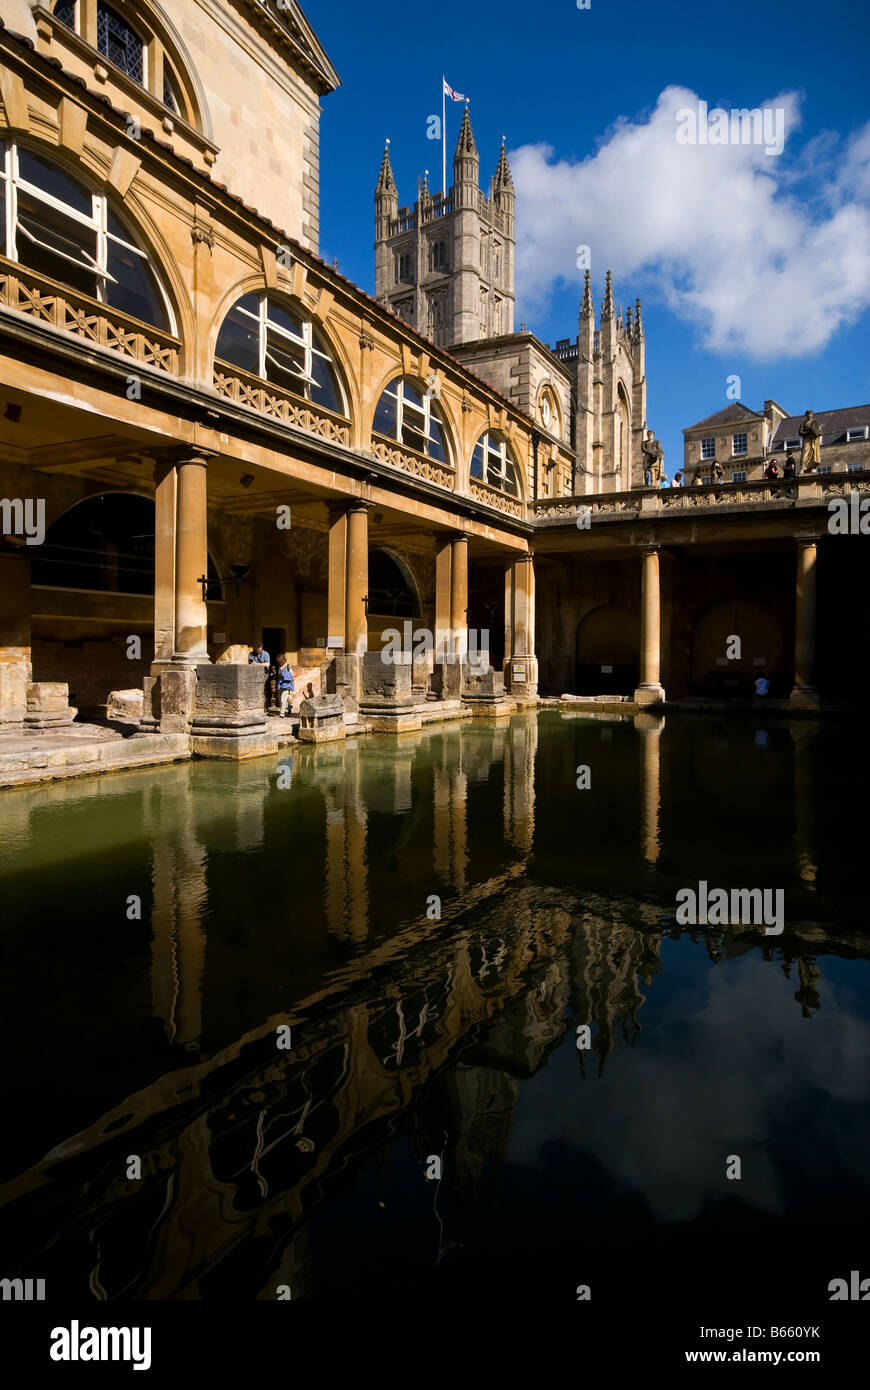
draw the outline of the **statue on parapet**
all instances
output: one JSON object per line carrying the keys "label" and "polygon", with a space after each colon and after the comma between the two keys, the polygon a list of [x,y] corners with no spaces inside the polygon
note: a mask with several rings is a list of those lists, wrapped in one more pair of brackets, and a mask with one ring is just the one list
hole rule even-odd
{"label": "statue on parapet", "polygon": [[812,410],[808,409],[805,413],[804,419],[799,428],[799,434],[801,438],[801,452],[800,467],[802,473],[814,470],[821,462],[820,445],[822,434],[822,429]]}
{"label": "statue on parapet", "polygon": [[642,443],[644,485],[648,487],[656,486],[662,476],[664,465],[664,451],[661,442],[655,438],[653,430],[647,428],[647,437]]}

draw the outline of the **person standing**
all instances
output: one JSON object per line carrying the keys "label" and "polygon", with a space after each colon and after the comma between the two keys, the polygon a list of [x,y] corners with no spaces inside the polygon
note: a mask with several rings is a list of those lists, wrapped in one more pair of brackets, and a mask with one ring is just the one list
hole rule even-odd
{"label": "person standing", "polygon": [[268,668],[263,673],[264,707],[268,713],[270,701],[270,657],[268,652],[264,650],[262,642],[259,642],[249,654],[248,663]]}
{"label": "person standing", "polygon": [[783,478],[790,479],[796,477],[796,466],[794,457],[790,452],[786,457],[783,470]]}
{"label": "person standing", "polygon": [[778,478],[779,474],[775,460],[771,458],[767,466],[764,471],[763,476],[765,479],[770,480]]}
{"label": "person standing", "polygon": [[287,713],[295,687],[292,669],[285,655],[279,655],[278,660],[278,670],[277,689],[280,701],[280,717],[285,717]]}

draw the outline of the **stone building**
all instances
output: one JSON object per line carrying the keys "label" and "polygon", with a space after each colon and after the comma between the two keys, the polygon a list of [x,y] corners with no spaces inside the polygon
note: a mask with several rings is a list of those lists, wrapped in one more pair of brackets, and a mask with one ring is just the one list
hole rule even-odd
{"label": "stone building", "polygon": [[[248,650],[255,640],[290,659],[306,683],[336,699],[347,725],[401,729],[475,713],[500,714],[541,694],[594,693],[650,703],[715,687],[724,636],[744,620],[756,635],[739,678],[745,686],[761,657],[778,691],[810,705],[839,681],[860,683],[870,660],[865,639],[850,633],[836,595],[859,585],[859,554],[847,539],[822,543],[834,480],[807,476],[790,495],[749,481],[695,498],[643,486],[641,452],[646,432],[644,333],[639,313],[621,315],[608,277],[598,328],[587,278],[576,341],[547,346],[513,321],[513,187],[505,152],[484,198],[470,121],[463,122],[451,195],[437,217],[421,218],[424,189],[403,229],[387,155],[380,175],[382,272],[395,237],[414,236],[409,323],[317,258],[319,102],[338,80],[296,3],[273,9],[247,0],[177,0],[173,7],[126,0],[3,0],[0,34],[0,175],[6,212],[0,256],[0,722],[5,732],[62,727],[73,709],[104,711],[111,691],[144,690],[141,757],[246,756],[274,746]],[[451,229],[433,283],[450,293],[449,343],[428,336],[418,252],[436,225]],[[385,629],[404,624],[447,634],[453,647],[387,673],[381,658]],[[490,633],[489,663],[474,676],[447,657],[462,654],[469,628]],[[271,155],[269,131],[281,125],[282,139]],[[485,263],[466,248],[488,242]]]}
{"label": "stone building", "polygon": [[375,297],[479,374],[535,421],[537,436],[533,469],[538,479],[534,495],[552,497],[630,489],[644,483],[642,445],[647,435],[645,345],[640,300],[624,314],[614,301],[611,272],[607,272],[599,322],[596,326],[590,274],[587,270],[575,339],[560,339],[552,350],[524,327],[514,333],[515,190],[504,143],[486,195],[480,187],[480,159],[466,107],[453,160],[454,185],[444,194],[431,195],[425,177],[414,204],[401,207],[387,143],[375,191]]}
{"label": "stone building", "polygon": [[[789,452],[799,465],[801,450],[800,428],[805,415],[791,416],[773,400],[767,400],[761,411],[755,411],[738,401],[684,430],[684,474],[689,484],[697,473],[709,483],[714,462],[720,462],[726,482],[740,483],[761,479],[768,462],[772,457],[780,472]],[[870,404],[814,413],[823,433],[820,440],[821,463],[816,471],[821,475],[839,472],[862,472],[870,468]]]}

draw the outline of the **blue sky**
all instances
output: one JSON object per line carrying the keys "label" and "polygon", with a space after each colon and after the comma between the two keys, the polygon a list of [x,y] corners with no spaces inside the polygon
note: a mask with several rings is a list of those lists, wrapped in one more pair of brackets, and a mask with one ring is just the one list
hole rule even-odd
{"label": "blue sky", "polygon": [[[727,377],[740,376],[742,401],[757,408],[770,396],[793,413],[870,402],[870,106],[862,56],[870,38],[866,4],[738,1],[705,7],[620,0],[591,0],[590,10],[577,10],[576,0],[441,1],[437,6],[411,6],[386,0],[361,5],[342,0],[303,0],[303,8],[342,78],[342,88],[324,99],[321,126],[321,254],[370,293],[373,289],[373,189],[387,135],[402,204],[414,202],[417,179],[428,166],[432,189],[440,186],[441,143],[427,139],[427,117],[440,113],[440,74],[468,97],[485,186],[495,168],[501,136],[505,134],[518,190],[517,315],[545,342],[576,335],[581,272],[576,267],[576,246],[589,245],[596,307],[600,305],[605,269],[613,270],[616,302],[644,301],[649,422],[664,443],[669,473],[682,463],[682,428],[727,405]],[[700,101],[727,109],[766,106],[784,111],[783,154],[768,156],[762,147],[686,148],[675,141],[675,113]],[[462,106],[448,104],[448,181]]]}

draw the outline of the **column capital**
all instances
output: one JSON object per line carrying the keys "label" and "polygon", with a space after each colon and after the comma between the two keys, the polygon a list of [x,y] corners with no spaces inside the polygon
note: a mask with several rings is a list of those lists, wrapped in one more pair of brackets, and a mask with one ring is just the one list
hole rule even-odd
{"label": "column capital", "polygon": [[795,534],[794,539],[797,545],[801,547],[805,547],[816,544],[821,538],[821,533],[815,532],[809,533],[799,533]]}
{"label": "column capital", "polygon": [[374,504],[363,499],[350,498],[348,499],[338,499],[326,502],[326,507],[330,520],[336,520],[352,512],[367,512],[373,509]]}
{"label": "column capital", "polygon": [[469,543],[471,538],[468,533],[458,532],[448,534],[450,541],[454,543],[461,543],[459,542]]}
{"label": "column capital", "polygon": [[155,456],[159,461],[173,464],[177,466],[189,464],[199,465],[205,467],[219,456],[219,451],[204,447],[191,445],[189,446],[176,446],[159,451]]}
{"label": "column capital", "polygon": [[511,557],[511,563],[533,563],[535,559],[535,556],[533,552],[526,552],[522,553],[516,554]]}

